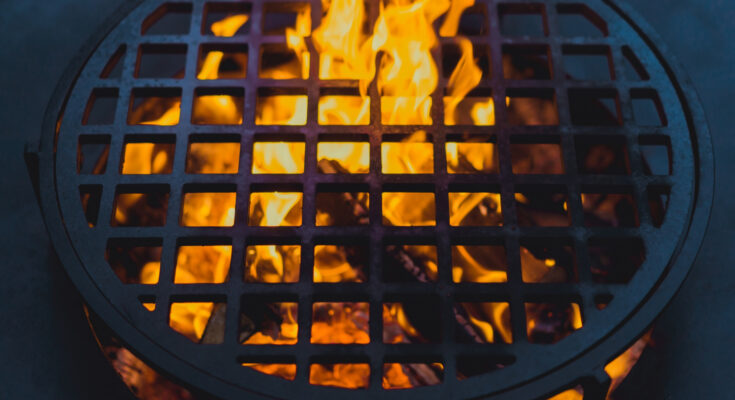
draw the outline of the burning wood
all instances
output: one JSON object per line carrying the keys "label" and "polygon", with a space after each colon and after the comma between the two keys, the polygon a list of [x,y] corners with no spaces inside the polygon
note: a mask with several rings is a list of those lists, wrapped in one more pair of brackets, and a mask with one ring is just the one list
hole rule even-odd
{"label": "burning wood", "polygon": [[[446,14],[440,33],[455,37],[461,13],[475,1],[383,1],[371,36],[362,31],[368,17],[363,0],[331,0],[321,26],[312,32],[309,12],[299,12],[294,27],[286,29],[288,61],[261,65],[260,77],[271,79],[308,79],[311,56],[319,56],[320,79],[349,79],[357,81],[360,96],[323,96],[319,102],[319,124],[360,125],[369,123],[370,100],[367,89],[374,84],[381,98],[382,123],[388,125],[432,125],[432,97],[440,77],[431,51],[438,42],[433,23]],[[468,97],[480,82],[484,73],[477,63],[471,41],[457,37],[461,58],[450,75],[444,100],[445,124],[493,125],[495,121],[493,98]],[[243,304],[239,339],[242,344],[294,344],[298,330],[294,303],[269,304],[257,301]],[[312,343],[368,344],[368,303],[316,303],[311,335]],[[456,304],[452,308],[458,341],[474,343],[512,342],[508,303]],[[384,307],[383,319],[385,343],[420,343],[440,340],[432,309],[424,305],[393,303]],[[569,248],[549,250],[547,244],[525,244],[521,256],[524,283],[558,283],[576,280],[573,254]],[[172,328],[201,343],[219,343],[224,337],[226,305],[209,303],[180,303],[170,314]],[[538,304],[526,306],[528,337],[532,342],[553,343],[581,327],[581,315],[577,305]],[[456,245],[452,255],[452,275],[454,282],[507,282],[505,253]],[[437,279],[436,250],[426,246],[387,246],[383,271],[395,281],[433,282]],[[417,174],[434,172],[433,144],[424,131],[418,131],[399,144],[383,143],[383,173]],[[253,193],[250,204],[249,224],[268,227],[301,225],[301,193]],[[516,212],[520,226],[569,226],[566,194],[557,193],[517,193]],[[504,224],[499,193],[450,193],[450,224],[496,226]],[[248,281],[276,283],[298,281],[299,252],[278,250],[274,246],[254,246],[247,257],[254,266],[246,274]],[[230,256],[222,246],[178,256],[175,283],[221,283],[227,279]],[[285,143],[255,143],[252,174],[299,174],[304,172],[304,144]],[[307,96],[280,94],[258,98],[255,125],[305,125],[307,112]],[[343,193],[318,206],[317,225],[361,225],[369,223],[369,199],[361,193]],[[399,226],[435,225],[436,221],[432,192],[419,202],[407,201],[413,193],[392,193],[392,200],[383,204],[384,223]],[[582,200],[592,225],[622,226],[635,220],[634,203],[624,196],[590,194]],[[234,192],[230,198],[184,201],[182,224],[190,226],[233,226],[235,218]],[[360,264],[365,254],[332,247],[314,256],[317,261],[332,267],[314,274],[316,282],[365,282],[365,273],[350,267]],[[320,174],[365,173],[369,168],[369,156],[362,145],[330,143],[328,157],[317,160]],[[554,100],[520,96],[507,98],[510,124],[551,125],[559,124]],[[242,107],[235,95],[198,96],[193,122],[242,123]],[[439,365],[414,364],[390,364],[383,380],[387,387],[409,387],[440,383],[444,369]],[[539,147],[513,154],[513,173],[558,174],[563,171],[562,153]],[[452,173],[486,173],[497,170],[497,162],[485,145],[480,152],[455,145],[447,148],[448,170]],[[179,122],[180,99],[146,100],[133,109],[130,122],[136,124],[171,125]],[[126,167],[137,173],[160,173],[171,165],[171,157],[162,146],[140,146],[125,153]],[[319,367],[311,370],[310,383],[346,387],[362,387],[369,369],[354,366]],[[166,208],[145,196],[131,196],[118,201],[114,220],[123,225],[140,214],[159,222],[165,220]],[[190,164],[205,172],[238,165],[239,153],[212,157],[203,149],[190,153]],[[582,164],[597,173],[616,166],[617,156],[595,146]],[[211,51],[203,62],[199,79],[217,79],[223,54]],[[217,36],[231,36],[249,19],[229,17],[212,28]],[[296,369],[274,365],[248,365],[260,371],[290,379]],[[511,76],[525,76],[535,72],[534,59],[531,64]],[[309,35],[318,54],[309,54]]]}

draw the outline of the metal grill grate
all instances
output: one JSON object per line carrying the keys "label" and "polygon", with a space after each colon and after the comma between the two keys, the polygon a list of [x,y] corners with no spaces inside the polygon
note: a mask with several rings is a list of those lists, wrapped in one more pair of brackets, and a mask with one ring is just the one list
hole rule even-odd
{"label": "metal grill grate", "polygon": [[[678,87],[654,51],[610,4],[590,0],[589,6],[552,1],[537,2],[478,0],[473,10],[481,27],[468,36],[476,49],[485,49],[489,67],[474,93],[491,97],[496,105],[494,126],[444,126],[443,96],[450,72],[442,71],[455,39],[443,37],[432,53],[439,68],[439,86],[432,97],[431,126],[382,125],[381,99],[374,81],[369,88],[370,124],[362,126],[327,126],[318,124],[319,95],[355,91],[356,81],[319,79],[319,57],[311,57],[308,80],[259,79],[259,59],[263,46],[286,43],[283,34],[263,35],[265,11],[310,7],[312,27],[320,26],[322,2],[209,1],[197,0],[182,3],[144,2],[130,13],[97,48],[71,90],[55,141],[55,182],[63,223],[80,263],[109,303],[130,325],[117,331],[144,357],[169,368],[171,373],[218,394],[232,396],[242,390],[276,396],[341,392],[308,384],[311,364],[356,363],[370,366],[369,384],[357,396],[406,395],[403,391],[386,393],[381,383],[385,363],[442,363],[445,378],[438,388],[412,388],[417,395],[462,397],[494,394],[538,377],[574,359],[615,330],[665,279],[671,260],[687,232],[696,186],[696,147]],[[298,340],[295,344],[244,346],[239,343],[240,307],[253,299],[298,303]],[[320,302],[368,303],[370,343],[345,345],[312,344],[312,304]],[[434,305],[441,338],[435,344],[383,344],[383,304],[418,300]],[[501,302],[509,304],[513,343],[458,343],[454,306],[464,302]],[[246,247],[267,244],[301,246],[299,281],[286,284],[249,283],[245,278]],[[168,328],[171,305],[184,302],[227,304],[221,344],[194,344]],[[491,284],[455,282],[452,275],[452,248],[458,245],[495,245],[504,248],[508,282]],[[433,146],[433,174],[382,174],[381,145],[393,135],[405,135],[425,129]],[[367,246],[366,281],[359,283],[313,283],[314,247],[325,245]],[[178,250],[191,245],[230,246],[229,276],[221,283],[176,284],[174,277]],[[541,344],[527,337],[527,308],[537,303],[578,305],[585,326],[557,344]],[[436,245],[438,272],[436,282],[389,282],[383,279],[387,245]],[[524,283],[520,252],[538,244],[572,249],[577,278],[563,283]],[[121,284],[105,260],[105,252],[115,245],[160,248],[160,277],[157,285]],[[302,193],[301,225],[291,227],[256,227],[248,222],[251,194],[270,191]],[[354,226],[315,226],[317,196],[324,192],[364,192],[369,194],[369,224]],[[401,227],[383,225],[382,197],[389,192],[431,193],[435,200],[435,226]],[[235,193],[234,225],[223,227],[183,227],[181,211],[186,193]],[[370,158],[368,174],[323,174],[317,170],[317,144],[346,138],[369,143]],[[503,216],[501,226],[451,226],[449,194],[460,192],[498,193]],[[256,126],[256,102],[262,93],[300,93],[309,99],[305,126]],[[303,174],[252,174],[254,143],[278,140],[304,143]],[[494,145],[499,165],[493,173],[457,174],[447,172],[446,143],[476,141],[477,137]],[[239,143],[239,169],[233,174],[193,174],[186,168],[191,143]],[[518,194],[551,192],[565,195],[569,226],[543,226],[520,219]],[[629,199],[636,212],[632,221],[615,226],[596,226],[584,212],[583,194],[612,193]],[[242,100],[242,124],[199,124],[192,112],[197,96],[226,93]],[[246,78],[197,80],[202,54],[213,49],[247,53]],[[142,175],[123,173],[124,147],[142,142],[164,147],[173,161],[158,174]],[[512,158],[516,146],[557,145],[564,170],[554,174],[520,173]],[[180,118],[174,126],[135,125],[135,102],[151,96],[180,100]],[[516,121],[506,100],[533,98],[553,105],[557,124],[536,126]],[[146,194],[149,207],[166,212],[124,227],[114,221],[116,202],[127,194]],[[637,248],[641,266],[627,275],[610,277],[597,275],[598,251],[609,255]],[[207,34],[213,14],[243,10],[251,15],[245,31],[227,38]],[[548,59],[548,71],[534,71],[530,79],[511,79],[503,56],[531,53]],[[609,74],[575,80],[568,59],[573,56],[602,57]],[[478,356],[506,368],[466,380],[457,380],[457,361]],[[241,367],[240,363],[296,364],[293,383],[261,375]],[[599,144],[615,149],[620,169],[595,171],[583,159]],[[144,71],[144,57],[161,53],[171,61],[171,72],[160,76]],[[599,29],[600,35],[570,32],[564,21],[570,15],[584,18]],[[635,101],[651,101],[660,118],[658,126],[644,126]],[[150,25],[161,16],[185,23],[185,29],[169,34]],[[513,31],[522,26],[513,19],[528,16],[541,22],[538,32]],[[534,393],[539,394],[581,382],[595,372],[576,372],[572,379]],[[163,348],[197,370],[157,360]],[[663,150],[664,167],[656,168],[650,148]],[[606,112],[590,113],[588,104],[612,105]],[[597,369],[622,349],[616,348],[597,361]],[[369,21],[377,20],[377,1],[370,1]],[[148,337],[143,341],[125,334],[132,329]],[[140,302],[156,304],[151,312],[140,307]],[[310,54],[318,54],[307,37]],[[588,394],[600,388],[590,384]]]}

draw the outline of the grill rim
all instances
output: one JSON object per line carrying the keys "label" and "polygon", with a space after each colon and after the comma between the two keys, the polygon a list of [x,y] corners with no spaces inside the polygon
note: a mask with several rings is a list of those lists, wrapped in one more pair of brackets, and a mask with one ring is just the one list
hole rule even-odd
{"label": "grill rim", "polygon": [[[559,367],[544,377],[534,377],[514,388],[495,394],[493,398],[531,398],[549,393],[549,388],[562,382],[582,383],[586,390],[589,386],[592,397],[605,386],[605,374],[598,362],[611,359],[635,340],[653,321],[673,297],[692,267],[708,225],[714,187],[714,159],[711,140],[704,112],[692,83],[661,40],[648,24],[628,5],[618,0],[600,0],[605,4],[613,8],[640,36],[666,71],[680,99],[694,145],[695,168],[695,190],[689,224],[680,237],[681,241],[658,285],[631,315],[629,319],[620,324],[606,337],[596,344],[592,345],[567,364]],[[234,397],[245,392],[252,396],[267,397],[262,394],[217,378],[176,356],[152,340],[134,326],[110,301],[88,273],[77,256],[71,238],[63,221],[56,186],[54,137],[58,116],[62,114],[72,88],[84,67],[97,48],[130,12],[146,1],[136,0],[122,5],[90,39],[70,64],[55,90],[47,109],[39,142],[29,144],[26,151],[37,159],[36,180],[38,184],[37,193],[46,224],[55,249],[68,274],[89,305],[130,347],[139,356],[176,380],[188,386],[194,386],[221,397]],[[321,388],[327,397],[337,397],[345,393],[342,389]],[[413,390],[411,394],[426,394],[425,390]],[[578,371],[590,371],[581,376]],[[79,268],[65,267],[72,265]]]}

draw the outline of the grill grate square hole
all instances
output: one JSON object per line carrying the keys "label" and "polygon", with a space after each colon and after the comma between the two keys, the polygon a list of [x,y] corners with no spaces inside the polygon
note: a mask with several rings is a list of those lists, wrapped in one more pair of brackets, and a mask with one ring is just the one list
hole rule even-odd
{"label": "grill grate square hole", "polygon": [[311,23],[310,6],[308,3],[296,2],[272,2],[264,4],[262,28],[264,35],[284,36],[289,28],[299,32],[303,32],[306,37],[311,30]]}
{"label": "grill grate square hole", "polygon": [[517,80],[523,79],[548,80],[552,78],[551,58],[549,46],[543,45],[504,45],[502,49],[503,61],[504,78]]}
{"label": "grill grate square hole", "polygon": [[382,197],[383,221],[383,225],[394,226],[436,226],[436,212],[435,197],[434,193],[406,192],[383,192]]}
{"label": "grill grate square hole", "polygon": [[516,126],[554,126],[559,124],[559,117],[556,100],[556,96],[553,89],[507,89],[508,115],[508,124]]}
{"label": "grill grate square hole", "polygon": [[465,97],[458,101],[457,97],[443,96],[444,110],[444,125],[449,126],[461,125],[472,126],[490,126],[495,124],[495,108],[492,93],[488,90],[475,89]]}
{"label": "grill grate square hole", "polygon": [[[250,194],[249,221],[249,226],[275,227],[280,226],[300,226],[302,223],[302,200],[303,194],[299,192],[255,192]],[[279,211],[266,214],[265,210],[271,208]]]}
{"label": "grill grate square hole", "polygon": [[308,100],[305,89],[301,88],[281,88],[279,89],[259,88],[256,102],[256,125],[278,125],[301,126],[306,125],[307,119],[307,108]]}
{"label": "grill grate square hole", "polygon": [[93,90],[89,98],[83,118],[82,125],[110,125],[114,123],[119,91],[111,88],[99,88]]}
{"label": "grill grate square hole", "polygon": [[570,89],[569,94],[570,112],[572,124],[582,126],[616,126],[621,124],[620,107],[618,95],[616,90],[578,89]]}
{"label": "grill grate square hole", "polygon": [[262,79],[274,79],[278,80],[297,79],[309,79],[309,52],[298,53],[284,44],[266,44],[261,47],[260,55],[259,76]]}
{"label": "grill grate square hole", "polygon": [[193,103],[192,118],[192,123],[199,125],[239,125],[243,123],[244,101],[244,88],[200,88],[196,90]]}
{"label": "grill grate square hole", "polygon": [[441,339],[441,322],[438,312],[426,312],[426,310],[439,310],[439,300],[432,296],[416,296],[408,298],[403,298],[398,301],[391,301],[383,303],[383,343],[396,344],[423,343],[439,343]]}
{"label": "grill grate square hole", "polygon": [[329,174],[364,174],[369,172],[370,164],[370,145],[366,142],[328,141],[320,141],[317,146],[318,169],[320,173]]}
{"label": "grill grate square hole", "polygon": [[126,137],[126,142],[121,160],[121,165],[120,170],[122,174],[170,174],[173,170],[173,166],[175,147],[175,137],[172,135],[158,136],[130,135]]}
{"label": "grill grate square hole", "polygon": [[274,283],[294,283],[299,281],[301,257],[301,246],[295,245],[286,245],[265,244],[261,245],[254,245],[246,247],[245,268],[245,282]]}
{"label": "grill grate square hole", "polygon": [[452,192],[448,193],[449,207],[449,222],[451,226],[503,226],[503,221],[500,197],[500,193],[474,192]]}
{"label": "grill grate square hole", "polygon": [[181,101],[181,89],[171,88],[136,88],[132,92],[127,121],[129,125],[147,125],[170,126],[179,124]]}
{"label": "grill grate square hole", "polygon": [[186,165],[186,173],[193,174],[235,174],[239,172],[240,156],[240,149],[239,136],[225,136],[221,137],[222,142],[215,142],[213,137],[207,136],[193,138],[188,149]]}
{"label": "grill grate square hole", "polygon": [[304,174],[305,142],[255,142],[253,145],[252,160],[253,158],[252,174]]}
{"label": "grill grate square hole", "polygon": [[[433,121],[430,112],[433,103],[431,97],[413,96],[403,96],[400,94],[392,94],[388,95],[381,95],[380,99],[381,105],[381,123],[384,125],[432,125]],[[417,110],[408,114],[405,110]]]}
{"label": "grill grate square hole", "polygon": [[572,334],[575,331],[582,328],[582,318],[579,305],[575,303],[562,303],[558,302],[552,303],[525,303],[526,317],[527,335],[529,342],[541,344],[553,344]]}
{"label": "grill grate square hole", "polygon": [[110,266],[121,282],[128,284],[157,284],[159,280],[161,255],[162,248],[160,239],[139,240],[137,239],[133,240],[113,239],[108,242],[106,254],[106,258]]}
{"label": "grill grate square hole", "polygon": [[314,283],[367,282],[368,247],[362,246],[325,245],[317,245],[314,249]]}
{"label": "grill grate square hole", "polygon": [[634,275],[645,260],[645,251],[643,243],[639,238],[591,238],[588,245],[591,265],[590,266],[594,282],[598,283],[623,284],[630,282]]}
{"label": "grill grate square hole", "polygon": [[466,282],[475,283],[500,283],[507,282],[507,259],[505,247],[500,245],[453,245],[451,251],[453,282],[458,283]]}
{"label": "grill grate square hole", "polygon": [[144,301],[142,299],[141,304],[146,310],[150,312],[155,311],[156,307],[156,303],[154,302],[152,302]]}
{"label": "grill grate square hole", "polygon": [[670,194],[670,188],[666,187],[652,186],[648,188],[648,201],[653,225],[656,227],[660,227],[665,221],[665,217],[667,213],[669,204]]}
{"label": "grill grate square hole", "polygon": [[640,126],[654,126],[658,127],[667,125],[667,119],[660,98],[655,90],[636,89],[631,91],[631,98],[633,111],[636,124]]}
{"label": "grill grate square hole", "polygon": [[235,213],[236,193],[232,192],[190,192],[183,195],[180,225],[184,226],[207,227],[230,227],[234,225],[235,219]]}
{"label": "grill grate square hole", "polygon": [[169,327],[190,340],[195,343],[206,344],[217,344],[222,343],[224,336],[226,303],[207,301],[194,301],[190,302],[186,301],[177,302],[172,302],[169,314]]}
{"label": "grill grate square hole", "polygon": [[344,226],[367,225],[369,221],[369,194],[366,192],[359,192],[321,192],[317,193],[316,202],[316,226]]}
{"label": "grill grate square hole", "polygon": [[165,3],[144,20],[142,26],[142,35],[180,35],[189,34],[192,15],[192,5],[189,3]]}
{"label": "grill grate square hole", "polygon": [[138,57],[135,74],[135,78],[174,78],[179,79],[184,78],[185,73],[187,45],[180,45],[142,44],[139,49]]}
{"label": "grill grate square hole", "polygon": [[512,170],[514,174],[565,174],[562,150],[557,138],[551,139],[545,138],[537,141],[542,143],[529,143],[531,140],[513,143],[511,145],[511,150]]}
{"label": "grill grate square hole", "polygon": [[311,343],[320,344],[366,344],[370,343],[370,338],[368,329],[369,319],[369,303],[365,302],[317,302],[313,304],[312,315]]}
{"label": "grill grate square hole", "polygon": [[101,185],[82,185],[79,189],[80,200],[87,223],[89,227],[95,227],[97,224],[100,206],[101,205],[102,187]]}
{"label": "grill grate square hole", "polygon": [[293,363],[255,362],[244,362],[243,366],[268,375],[277,376],[286,380],[294,381],[296,377],[297,365]]}
{"label": "grill grate square hole", "polygon": [[165,226],[168,205],[169,191],[168,186],[150,185],[143,185],[131,187],[124,186],[118,187],[115,199],[114,210],[111,220],[111,225],[119,227],[134,226]]}
{"label": "grill grate square hole", "polygon": [[509,303],[505,302],[463,302],[455,304],[456,340],[460,343],[512,343],[512,330],[510,320],[510,312]]}
{"label": "grill grate square hole", "polygon": [[319,98],[318,109],[318,123],[321,125],[368,125],[370,122],[370,98],[366,96],[338,94],[331,95],[323,93]]}
{"label": "grill grate square hole", "polygon": [[493,138],[473,137],[460,137],[449,135],[445,147],[447,162],[447,172],[450,174],[475,174],[479,173],[492,174],[497,174],[499,170],[497,149]]}
{"label": "grill grate square hole", "polygon": [[99,175],[105,173],[109,156],[110,142],[110,135],[80,135],[79,140],[77,158],[77,173],[82,174],[88,174]]}
{"label": "grill grate square hole", "polygon": [[522,242],[520,255],[522,276],[522,280],[527,283],[571,283],[578,282],[578,278],[575,252],[570,240],[524,239]]}
{"label": "grill grate square hole", "polygon": [[606,135],[597,135],[593,136],[577,136],[575,139],[575,144],[577,156],[577,166],[580,174],[601,174],[626,175],[630,173],[629,160],[625,138],[621,137]]}
{"label": "grill grate square hole", "polygon": [[577,80],[587,80],[606,81],[615,79],[614,67],[612,61],[609,47],[605,46],[563,46],[563,54],[564,68],[568,79]]}
{"label": "grill grate square hole", "polygon": [[[451,10],[446,14],[439,18],[435,24],[435,30],[443,37],[466,36],[478,36],[487,34],[488,30],[487,17],[487,11],[484,3],[478,3],[463,9],[459,7]],[[457,21],[448,25],[446,21],[451,14],[452,21]],[[462,15],[457,15],[459,11]]]}
{"label": "grill grate square hole", "polygon": [[109,60],[105,67],[102,71],[100,75],[100,79],[119,79],[122,77],[123,67],[127,47],[125,45],[121,45],[112,56]]}
{"label": "grill grate square hole", "polygon": [[222,44],[215,45],[211,44],[204,44],[200,47],[198,63],[197,78],[201,80],[232,79],[243,79],[247,76],[249,49],[248,45]]}
{"label": "grill grate square hole", "polygon": [[498,10],[500,19],[500,26],[501,34],[506,37],[543,37],[548,35],[548,27],[544,5],[536,3],[522,4],[517,4],[503,3],[498,6]]}
{"label": "grill grate square hole", "polygon": [[205,5],[202,29],[201,33],[204,35],[212,35],[222,37],[230,37],[249,33],[250,29],[250,17],[252,8],[251,4],[242,2],[232,3],[209,2]]}
{"label": "grill grate square hole", "polygon": [[387,390],[396,389],[407,389],[417,387],[429,386],[441,384],[444,378],[444,366],[440,363],[385,363],[383,366],[383,372],[382,387]]}
{"label": "grill grate square hole", "polygon": [[434,172],[434,146],[431,142],[431,138],[420,138],[414,136],[398,141],[384,141],[392,139],[387,136],[381,144],[382,162],[382,170],[383,174],[430,174]]}
{"label": "grill grate square hole", "polygon": [[558,187],[554,186],[550,187],[539,186],[533,187],[521,187],[516,188],[515,200],[516,210],[519,226],[559,227],[570,226],[571,220],[568,210],[568,195],[565,187]]}
{"label": "grill grate square hole", "polygon": [[[453,44],[443,44],[442,47],[442,65],[441,63],[444,78],[450,78],[457,67],[463,55],[460,48],[457,44],[451,43]],[[492,75],[490,59],[490,50],[488,45],[480,44],[472,44],[472,58],[482,73],[482,79],[489,79]]]}
{"label": "grill grate square hole", "polygon": [[298,303],[292,302],[281,302],[271,301],[268,297],[262,298],[247,296],[242,299],[240,323],[239,340],[242,344],[249,345],[292,345],[297,343],[299,326],[297,322],[298,308]]}
{"label": "grill grate square hole", "polygon": [[[309,383],[313,385],[327,386],[351,389],[364,389],[368,387],[370,378],[370,365],[366,363],[334,363],[330,364],[310,364]],[[346,380],[341,377],[349,377],[352,379]]]}
{"label": "grill grate square hole", "polygon": [[635,227],[639,226],[639,219],[636,205],[631,188],[624,189],[607,188],[603,191],[592,191],[584,189],[581,197],[584,211],[584,221],[586,226],[593,227]]}
{"label": "grill grate square hole", "polygon": [[438,260],[437,249],[435,245],[413,244],[399,244],[385,247],[383,257],[383,280],[386,282],[436,282],[438,274]]}
{"label": "grill grate square hole", "polygon": [[671,159],[671,140],[668,136],[650,135],[640,137],[640,143],[641,155],[643,158],[644,169],[647,175],[671,175],[672,170]]}
{"label": "grill grate square hole", "polygon": [[183,245],[178,247],[174,280],[174,284],[192,284],[213,283],[211,284],[223,283],[228,279],[232,249],[232,245]]}

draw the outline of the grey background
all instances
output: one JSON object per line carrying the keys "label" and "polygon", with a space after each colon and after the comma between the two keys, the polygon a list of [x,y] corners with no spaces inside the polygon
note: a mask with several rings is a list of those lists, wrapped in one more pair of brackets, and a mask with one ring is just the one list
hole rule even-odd
{"label": "grey background", "polygon": [[[97,348],[84,317],[80,298],[56,260],[28,179],[22,154],[24,144],[39,134],[47,102],[67,65],[93,32],[125,0],[0,0],[0,189],[0,265],[3,270],[0,278],[0,399],[122,399],[128,396]],[[735,0],[627,0],[652,25],[692,79],[705,108],[713,138],[717,173],[714,210],[706,238],[695,266],[683,288],[657,324],[656,346],[648,349],[623,389],[630,399],[653,399],[734,398],[735,390],[732,368],[735,363],[735,288],[735,248],[733,238],[735,214],[731,211],[735,190],[730,173],[735,173],[735,132],[731,129],[734,116],[735,44],[732,31],[735,26]]]}

